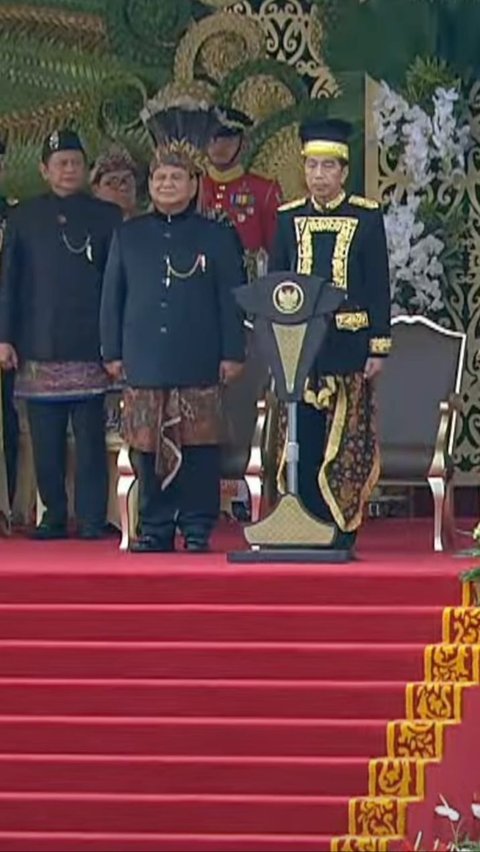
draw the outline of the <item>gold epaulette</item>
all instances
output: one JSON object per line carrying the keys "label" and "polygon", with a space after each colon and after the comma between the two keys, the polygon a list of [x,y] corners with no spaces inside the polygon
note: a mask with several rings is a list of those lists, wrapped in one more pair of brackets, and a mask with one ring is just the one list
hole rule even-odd
{"label": "gold epaulette", "polygon": [[378,202],[372,199],[361,196],[351,195],[348,200],[350,204],[366,209],[372,210],[379,209],[380,206]]}
{"label": "gold epaulette", "polygon": [[278,212],[282,212],[297,208],[302,206],[306,204],[307,199],[305,197],[297,199],[293,201],[289,202],[283,204],[278,207]]}

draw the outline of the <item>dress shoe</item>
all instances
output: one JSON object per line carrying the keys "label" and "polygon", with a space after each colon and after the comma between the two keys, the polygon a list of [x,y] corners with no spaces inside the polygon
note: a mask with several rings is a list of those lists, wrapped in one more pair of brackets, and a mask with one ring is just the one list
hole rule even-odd
{"label": "dress shoe", "polygon": [[40,525],[31,533],[30,538],[37,541],[60,540],[68,538],[67,526],[63,524],[53,524],[42,521]]}
{"label": "dress shoe", "polygon": [[78,532],[78,536],[81,540],[90,541],[100,540],[103,539],[105,532],[104,527],[100,526],[90,525],[86,525],[79,528]]}
{"label": "dress shoe", "polygon": [[174,552],[174,543],[173,539],[149,535],[142,535],[130,545],[130,552],[135,553],[169,553]]}
{"label": "dress shoe", "polygon": [[208,540],[206,539],[190,538],[192,539],[187,538],[185,542],[185,550],[189,553],[201,554],[210,552],[210,548]]}

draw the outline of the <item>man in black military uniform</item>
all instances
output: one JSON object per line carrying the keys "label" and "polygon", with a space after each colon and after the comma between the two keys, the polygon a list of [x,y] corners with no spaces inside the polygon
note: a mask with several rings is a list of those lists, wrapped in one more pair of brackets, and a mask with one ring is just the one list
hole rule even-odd
{"label": "man in black military uniform", "polygon": [[216,122],[214,114],[205,106],[194,109],[191,103],[169,107],[166,101],[150,103],[144,118],[158,145],[151,167],[149,188],[155,211],[124,224],[114,237],[105,274],[101,314],[101,336],[106,367],[116,380],[124,370],[127,386],[124,394],[123,431],[139,481],[139,539],[132,544],[132,552],[172,552],[177,525],[182,532],[188,552],[204,552],[219,512],[220,484],[220,419],[221,385],[234,380],[241,370],[245,352],[242,324],[231,289],[246,283],[241,259],[232,230],[199,214],[195,209],[199,174],[205,160],[204,151]]}
{"label": "man in black military uniform", "polygon": [[0,366],[6,370],[18,368],[15,393],[26,400],[38,488],[46,511],[34,537],[41,539],[62,538],[67,535],[67,502],[65,482],[67,428],[71,419],[76,446],[76,512],[81,538],[99,538],[105,523],[107,492],[107,477],[104,426],[104,395],[109,382],[100,358],[99,313],[103,273],[113,229],[121,222],[121,211],[115,206],[91,197],[84,192],[87,177],[86,158],[79,136],[71,130],[59,130],[50,134],[43,144],[41,170],[51,192],[20,204],[10,218],[6,230],[0,291]]}
{"label": "man in black military uniform", "polygon": [[294,270],[299,273],[319,275],[345,292],[345,304],[335,316],[305,393],[304,403],[299,406],[299,440],[300,446],[299,491],[305,505],[316,517],[337,523],[340,533],[337,544],[342,547],[352,545],[362,518],[363,508],[379,476],[379,457],[375,426],[372,382],[381,370],[391,347],[389,269],[383,217],[377,202],[359,196],[347,195],[344,188],[348,172],[350,126],[339,120],[324,120],[302,125],[301,132],[308,196],[280,207],[275,245],[270,265],[271,270]]}
{"label": "man in black military uniform", "polygon": [[[19,431],[18,418],[15,406],[13,393],[14,385],[14,371],[4,372],[0,371],[0,391],[2,410],[2,427],[7,480],[8,497],[11,509],[15,492]],[[16,203],[0,194],[0,256],[2,250],[8,216]],[[4,159],[6,152],[6,143],[0,138],[0,187],[3,181],[4,169]]]}

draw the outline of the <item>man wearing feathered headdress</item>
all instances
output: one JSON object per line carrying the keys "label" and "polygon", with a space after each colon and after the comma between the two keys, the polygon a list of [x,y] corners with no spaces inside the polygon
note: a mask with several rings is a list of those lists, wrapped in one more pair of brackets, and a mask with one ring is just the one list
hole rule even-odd
{"label": "man wearing feathered headdress", "polygon": [[157,147],[150,166],[149,189],[154,211],[124,224],[114,237],[105,275],[101,315],[101,334],[106,368],[116,381],[124,374],[123,435],[132,452],[132,461],[139,480],[139,539],[131,545],[133,552],[172,552],[177,525],[181,529],[188,552],[204,552],[219,512],[220,488],[220,418],[221,386],[233,380],[240,373],[244,356],[243,328],[231,290],[244,283],[243,268],[232,231],[221,224],[208,220],[197,212],[198,178],[205,166],[205,150],[217,124],[216,114],[208,105],[185,98],[172,99],[164,95],[149,103],[141,116]]}

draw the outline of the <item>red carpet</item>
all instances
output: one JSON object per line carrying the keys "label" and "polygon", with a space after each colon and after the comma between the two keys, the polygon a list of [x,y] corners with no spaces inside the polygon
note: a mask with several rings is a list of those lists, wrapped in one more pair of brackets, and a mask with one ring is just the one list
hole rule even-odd
{"label": "red carpet", "polygon": [[[393,838],[419,830],[437,831],[429,816],[448,782],[450,760],[465,768],[468,740],[465,729],[480,689],[470,689],[461,726],[461,696],[454,682],[479,682],[480,624],[472,609],[445,610],[462,604],[459,574],[466,563],[430,553],[430,527],[422,523],[378,522],[370,524],[360,544],[360,560],[347,566],[231,566],[220,550],[240,547],[239,533],[230,527],[218,540],[218,552],[206,557],[120,555],[113,540],[97,543],[63,542],[35,545],[19,538],[0,542],[0,848],[4,852],[114,852],[228,852],[274,852],[400,848]],[[429,766],[424,784],[422,759],[445,759]],[[472,792],[463,778],[462,801]],[[462,631],[468,614],[469,638]]]}

